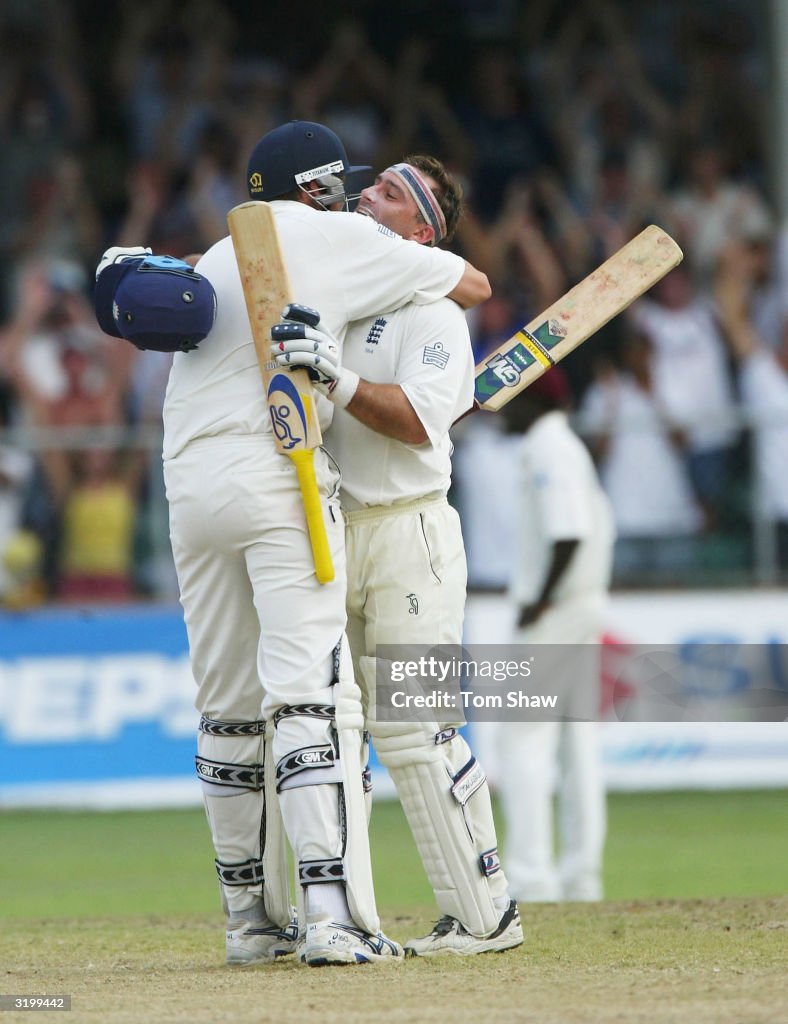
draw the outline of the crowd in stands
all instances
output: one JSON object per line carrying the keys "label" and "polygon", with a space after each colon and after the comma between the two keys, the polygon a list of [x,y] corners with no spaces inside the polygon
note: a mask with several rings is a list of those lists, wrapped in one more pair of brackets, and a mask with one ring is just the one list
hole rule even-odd
{"label": "crowd in stands", "polygon": [[[158,431],[170,356],[138,351],[100,333],[90,304],[93,270],[106,246],[144,244],[176,256],[203,251],[226,232],[226,211],[246,199],[244,163],[255,140],[290,117],[322,121],[340,133],[352,161],[382,168],[412,152],[436,153],[463,182],[468,207],[454,246],[491,277],[494,297],[469,316],[478,359],[545,308],[649,222],[666,228],[685,250],[684,264],[567,360],[576,424],[595,456],[617,521],[616,582],[622,585],[710,581],[765,581],[788,568],[788,310],[788,239],[770,198],[765,143],[769,67],[752,6],[738,0],[693,3],[599,0],[592,4],[404,0],[395,13],[369,2],[261,6],[211,0],[137,4],[28,0],[3,4],[0,21],[0,603],[19,608],[41,600],[100,601],[175,597],[161,480]],[[457,427],[454,499],[464,520],[472,587],[501,587],[507,582],[507,436],[505,417],[476,414]]]}

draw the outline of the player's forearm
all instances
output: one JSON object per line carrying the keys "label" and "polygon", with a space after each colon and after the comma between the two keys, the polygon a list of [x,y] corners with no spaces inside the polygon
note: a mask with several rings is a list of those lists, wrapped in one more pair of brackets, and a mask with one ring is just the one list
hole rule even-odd
{"label": "player's forearm", "polygon": [[521,629],[530,625],[538,620],[551,604],[553,594],[559,582],[565,573],[579,544],[579,539],[566,539],[557,541],[552,545],[550,563],[540,592],[536,600],[532,604],[521,606],[519,612],[518,625]]}
{"label": "player's forearm", "polygon": [[360,379],[352,399],[346,407],[347,411],[367,427],[386,436],[407,444],[421,444],[429,439],[422,423],[401,387],[396,384],[378,384]]}
{"label": "player's forearm", "polygon": [[492,294],[491,286],[486,275],[466,261],[465,270],[460,280],[453,290],[447,295],[465,309],[471,308],[487,300]]}
{"label": "player's forearm", "polygon": [[579,544],[579,539],[572,538],[556,541],[552,547],[551,561],[543,585],[539,600],[544,603],[549,602],[559,582],[565,573]]}

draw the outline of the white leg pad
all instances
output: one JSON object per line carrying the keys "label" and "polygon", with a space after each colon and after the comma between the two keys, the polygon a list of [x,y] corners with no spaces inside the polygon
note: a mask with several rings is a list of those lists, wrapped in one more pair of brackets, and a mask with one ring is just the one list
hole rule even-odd
{"label": "white leg pad", "polygon": [[271,723],[266,726],[265,741],[264,770],[265,815],[263,860],[265,909],[270,920],[282,928],[290,924],[292,916],[292,904],[289,880],[288,845],[282,817],[282,812],[276,789],[275,762],[273,749],[274,729]]}
{"label": "white leg pad", "polygon": [[343,636],[340,653],[335,689],[336,719],[344,781],[344,796],[346,827],[346,849],[345,853],[347,892],[348,901],[354,920],[367,931],[376,934],[381,929],[375,898],[368,828],[368,800],[366,791],[367,753],[364,728],[364,717],[360,689],[354,680],[350,650],[347,641]]}
{"label": "white leg pad", "polygon": [[343,640],[338,658],[334,684],[330,692],[335,705],[300,705],[281,708],[275,715],[274,749],[277,767],[277,781],[284,822],[296,855],[302,885],[344,881],[349,909],[354,922],[365,931],[378,933],[380,926],[375,900],[370,856],[363,774],[366,763],[363,753],[363,715],[359,690],[353,680],[348,644]]}
{"label": "white leg pad", "polygon": [[[223,904],[228,912],[242,913],[262,901],[266,917],[281,927],[289,924],[292,914],[287,867],[287,847],[274,785],[265,778],[273,773],[273,760],[265,754],[266,742],[262,723],[222,723],[203,719],[198,733],[196,765],[203,791],[203,800],[215,850]],[[232,730],[239,728],[256,729],[250,734],[232,735]],[[274,791],[273,800],[266,796],[266,789]]]}
{"label": "white leg pad", "polygon": [[[497,930],[502,912],[493,901],[507,897],[508,885],[498,859],[497,842],[489,790],[483,771],[459,733],[447,742],[435,743],[435,734],[427,738],[409,725],[410,735],[372,735],[380,759],[391,775],[441,913],[457,919],[473,936],[484,937]],[[388,733],[393,726],[377,726]]]}

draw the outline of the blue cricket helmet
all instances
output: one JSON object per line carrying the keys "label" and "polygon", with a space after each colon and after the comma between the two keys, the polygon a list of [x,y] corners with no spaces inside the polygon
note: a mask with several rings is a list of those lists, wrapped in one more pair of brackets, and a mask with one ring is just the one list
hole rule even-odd
{"label": "blue cricket helmet", "polygon": [[211,330],[216,316],[216,294],[210,282],[187,263],[174,257],[149,255],[111,264],[100,273],[96,283],[94,298],[96,316],[100,327],[107,334],[128,340],[138,348],[166,352],[189,351],[196,348]]}

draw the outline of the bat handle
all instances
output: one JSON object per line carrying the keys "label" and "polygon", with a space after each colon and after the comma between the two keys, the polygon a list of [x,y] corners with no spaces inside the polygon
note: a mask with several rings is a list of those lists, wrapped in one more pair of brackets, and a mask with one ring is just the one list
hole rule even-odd
{"label": "bat handle", "polygon": [[333,581],[335,575],[314,468],[314,449],[300,449],[288,453],[295,465],[304,506],[317,579],[322,585]]}

